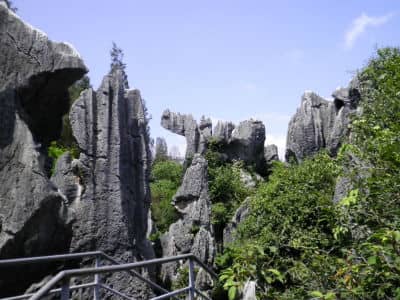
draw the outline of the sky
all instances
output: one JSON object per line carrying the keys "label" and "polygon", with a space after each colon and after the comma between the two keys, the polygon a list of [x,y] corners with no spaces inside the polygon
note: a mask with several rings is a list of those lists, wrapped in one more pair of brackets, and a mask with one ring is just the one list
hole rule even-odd
{"label": "sky", "polygon": [[396,0],[279,0],[273,1],[195,0],[148,0],[144,1],[128,0],[99,1],[89,0],[13,0],[19,15],[27,22],[47,33],[52,40],[69,42],[79,51],[90,71],[89,75],[93,87],[97,89],[103,76],[108,73],[110,65],[109,53],[113,40],[124,51],[130,88],[139,88],[152,117],[150,124],[152,137],[164,136],[170,148],[175,144],[184,155],[185,139],[160,127],[161,114],[165,108],[175,112],[191,114],[198,119],[203,115],[212,119],[239,122],[252,117],[263,121],[266,127],[266,144],[277,144],[281,158],[284,152],[288,122],[300,104],[301,97],[305,90],[311,90],[328,99],[338,86],[346,86],[356,71],[365,65],[378,47],[400,45],[400,1]]}

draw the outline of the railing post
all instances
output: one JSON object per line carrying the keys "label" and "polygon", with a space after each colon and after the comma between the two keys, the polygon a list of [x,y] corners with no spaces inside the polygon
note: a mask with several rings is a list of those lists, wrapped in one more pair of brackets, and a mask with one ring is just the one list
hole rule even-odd
{"label": "railing post", "polygon": [[189,300],[194,300],[195,298],[195,279],[194,264],[192,259],[190,256],[189,261],[189,296]]}
{"label": "railing post", "polygon": [[[93,289],[93,300],[100,300],[100,276],[97,272],[94,276],[94,281],[95,285]],[[98,268],[100,265],[100,257],[98,254],[95,259],[95,268]]]}
{"label": "railing post", "polygon": [[65,278],[63,281],[61,289],[61,300],[69,300],[70,298],[70,289],[69,284],[70,280],[69,278]]}

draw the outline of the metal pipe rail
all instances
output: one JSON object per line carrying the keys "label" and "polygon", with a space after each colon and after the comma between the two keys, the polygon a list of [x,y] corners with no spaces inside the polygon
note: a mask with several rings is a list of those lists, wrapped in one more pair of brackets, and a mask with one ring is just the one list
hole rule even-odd
{"label": "metal pipe rail", "polygon": [[[100,294],[99,289],[102,288],[124,299],[133,299],[128,296],[107,286],[100,282],[99,274],[123,271],[127,272],[132,276],[138,278],[164,294],[153,298],[153,300],[172,298],[178,299],[174,296],[187,292],[191,300],[195,298],[195,293],[207,300],[211,299],[195,288],[195,282],[194,261],[215,279],[217,279],[217,275],[193,254],[187,254],[132,263],[120,264],[113,258],[100,251],[89,252],[70,254],[47,256],[27,258],[0,260],[0,269],[2,266],[19,265],[53,261],[68,260],[92,256],[96,258],[95,268],[86,268],[66,270],[60,272],[35,293],[2,299],[14,300],[23,299],[37,300],[44,296],[55,293],[61,293],[61,299],[65,300],[69,299],[70,291],[82,288],[93,287],[94,293],[94,300],[100,300]],[[189,285],[185,288],[175,291],[170,292],[143,276],[133,269],[136,268],[182,260],[189,259]],[[74,276],[83,276],[86,275],[94,275],[96,280],[92,283],[74,286],[69,286],[70,278]],[[108,266],[100,266],[99,258],[101,257],[115,264]],[[54,285],[62,281],[62,288],[53,289]]]}

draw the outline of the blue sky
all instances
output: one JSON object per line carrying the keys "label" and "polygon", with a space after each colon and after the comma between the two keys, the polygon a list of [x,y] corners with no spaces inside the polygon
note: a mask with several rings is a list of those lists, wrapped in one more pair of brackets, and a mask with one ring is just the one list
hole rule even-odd
{"label": "blue sky", "polygon": [[113,40],[124,50],[130,86],[140,89],[153,118],[150,124],[153,136],[165,136],[170,145],[178,145],[183,153],[184,139],[169,133],[159,125],[162,111],[167,108],[173,111],[192,114],[198,119],[203,115],[216,119],[238,121],[253,117],[263,120],[267,130],[267,143],[276,143],[283,153],[288,122],[300,103],[300,97],[305,90],[312,90],[327,98],[337,86],[346,86],[356,70],[364,65],[377,46],[398,46],[400,39],[400,1],[378,0],[333,0],[319,1],[313,0],[245,1],[205,0],[201,1],[151,0],[144,1],[126,0],[103,1],[73,0],[64,1],[44,0],[14,0],[19,15],[34,26],[47,33],[52,40],[66,41],[74,45],[81,54],[90,70],[89,76],[94,87],[98,87],[101,79],[109,70],[109,51]]}

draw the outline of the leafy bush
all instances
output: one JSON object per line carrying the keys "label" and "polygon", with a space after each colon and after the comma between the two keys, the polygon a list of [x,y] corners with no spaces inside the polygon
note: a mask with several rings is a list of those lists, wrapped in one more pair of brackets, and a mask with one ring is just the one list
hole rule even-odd
{"label": "leafy bush", "polygon": [[377,55],[373,57],[359,75],[363,114],[355,119],[352,124],[354,141],[350,151],[357,154],[365,164],[352,171],[358,173],[364,172],[363,168],[368,165],[368,176],[363,176],[358,180],[354,182],[354,191],[339,204],[338,211],[339,229],[347,234],[337,236],[341,243],[346,245],[343,250],[345,254],[335,277],[342,296],[351,299],[400,299],[400,231],[400,196],[399,192],[400,178],[400,50],[395,48],[385,48],[377,51]]}
{"label": "leafy bush", "polygon": [[211,140],[208,151],[206,153],[205,157],[208,163],[208,171],[209,191],[212,204],[211,215],[211,221],[214,227],[215,235],[217,242],[221,242],[223,235],[223,229],[229,221],[240,204],[244,201],[246,197],[250,195],[250,190],[244,186],[240,179],[240,169],[244,167],[239,163],[228,163],[223,160],[221,154],[217,151],[219,148],[219,144],[212,140]]}
{"label": "leafy bush", "polygon": [[[332,159],[322,153],[297,165],[276,164],[268,182],[260,186],[251,203],[251,215],[239,228],[239,239],[219,257],[220,279],[230,299],[235,299],[247,278],[257,280],[259,298],[267,299],[400,299],[400,136],[400,50],[391,48],[380,49],[358,76],[360,86],[362,114],[355,117],[352,123],[352,133],[351,144],[344,145],[340,151],[338,159]],[[336,178],[342,169],[346,169],[354,189],[338,203],[333,205],[332,196]],[[362,163],[354,163],[354,159]]]}
{"label": "leafy bush", "polygon": [[248,278],[257,280],[261,295],[275,299],[298,299],[308,297],[307,291],[312,291],[322,287],[334,273],[328,253],[335,251],[335,243],[332,230],[335,224],[334,206],[331,200],[333,195],[336,177],[339,171],[335,161],[325,154],[321,154],[298,165],[285,165],[281,163],[276,164],[268,183],[262,184],[252,198],[251,205],[251,215],[239,229],[239,240],[230,249],[225,251],[225,263],[229,262],[224,269],[224,263],[219,265],[223,270],[220,278],[228,290],[233,286],[226,281],[235,282],[236,290],[240,290]]}
{"label": "leafy bush", "polygon": [[157,229],[161,232],[167,231],[170,225],[178,219],[178,215],[175,208],[171,203],[172,199],[176,192],[180,184],[183,170],[181,165],[173,161],[160,161],[154,164],[153,165],[151,174],[152,180],[151,185],[150,183],[152,198],[152,204],[151,208],[152,212],[152,216],[155,222]]}

